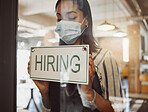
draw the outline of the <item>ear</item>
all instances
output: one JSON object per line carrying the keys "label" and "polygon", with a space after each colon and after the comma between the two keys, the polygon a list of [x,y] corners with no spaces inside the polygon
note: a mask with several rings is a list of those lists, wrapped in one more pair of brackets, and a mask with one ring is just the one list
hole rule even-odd
{"label": "ear", "polygon": [[88,27],[88,21],[86,17],[84,24],[85,24],[85,27]]}

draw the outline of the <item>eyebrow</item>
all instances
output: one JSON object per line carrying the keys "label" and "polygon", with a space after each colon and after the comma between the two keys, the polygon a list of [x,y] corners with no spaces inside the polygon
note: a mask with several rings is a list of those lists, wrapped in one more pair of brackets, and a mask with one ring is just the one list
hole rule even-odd
{"label": "eyebrow", "polygon": [[[77,14],[78,13],[74,11],[70,11],[66,13],[67,15],[73,13]],[[61,14],[60,13],[56,13],[56,15],[60,15],[61,17]]]}
{"label": "eyebrow", "polygon": [[78,13],[74,11],[70,11],[65,14],[77,13],[76,14]]}

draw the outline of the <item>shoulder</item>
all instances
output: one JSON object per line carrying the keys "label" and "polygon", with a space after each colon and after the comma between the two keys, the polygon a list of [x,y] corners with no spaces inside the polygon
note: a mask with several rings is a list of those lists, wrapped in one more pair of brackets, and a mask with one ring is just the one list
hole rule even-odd
{"label": "shoulder", "polygon": [[100,49],[97,49],[97,51],[92,53],[92,55],[94,62],[99,63],[103,62],[104,61],[110,59],[108,58],[113,58],[111,51],[107,49],[102,48],[98,48]]}
{"label": "shoulder", "polygon": [[100,48],[96,50],[97,51],[92,53],[92,57],[96,58],[100,56],[100,57],[103,56],[110,54],[112,54],[110,50],[102,48]]}

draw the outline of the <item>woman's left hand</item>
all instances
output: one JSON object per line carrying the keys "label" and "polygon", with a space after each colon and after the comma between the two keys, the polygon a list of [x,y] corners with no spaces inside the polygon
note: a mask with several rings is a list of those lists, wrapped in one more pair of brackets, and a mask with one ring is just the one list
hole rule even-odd
{"label": "woman's left hand", "polygon": [[95,67],[95,65],[93,61],[92,56],[93,55],[89,54],[89,80],[88,85],[81,85],[81,90],[88,100],[92,100],[94,95],[93,89],[92,88],[93,80],[95,76],[95,70],[96,72]]}

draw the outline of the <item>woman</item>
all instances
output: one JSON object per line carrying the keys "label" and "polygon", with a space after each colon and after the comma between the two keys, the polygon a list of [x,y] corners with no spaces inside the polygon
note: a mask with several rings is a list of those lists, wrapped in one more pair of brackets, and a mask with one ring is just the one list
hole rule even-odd
{"label": "woman", "polygon": [[[115,61],[111,56],[110,52],[106,50],[102,49],[99,49],[96,44],[92,33],[92,18],[91,14],[90,7],[87,0],[58,0],[56,5],[57,25],[56,29],[55,31],[59,34],[60,38],[60,45],[72,45],[89,44],[90,48],[89,63],[89,81],[88,85],[81,85],[69,84],[64,88],[60,88],[60,83],[54,82],[50,82],[33,80],[38,87],[41,93],[44,106],[49,109],[53,112],[96,112],[102,111],[105,112],[110,112],[114,111],[112,107],[111,103],[109,100],[109,96],[121,96],[121,91],[120,80],[118,72],[118,68],[116,63]],[[28,64],[28,71],[29,73],[30,65],[30,61]]]}

